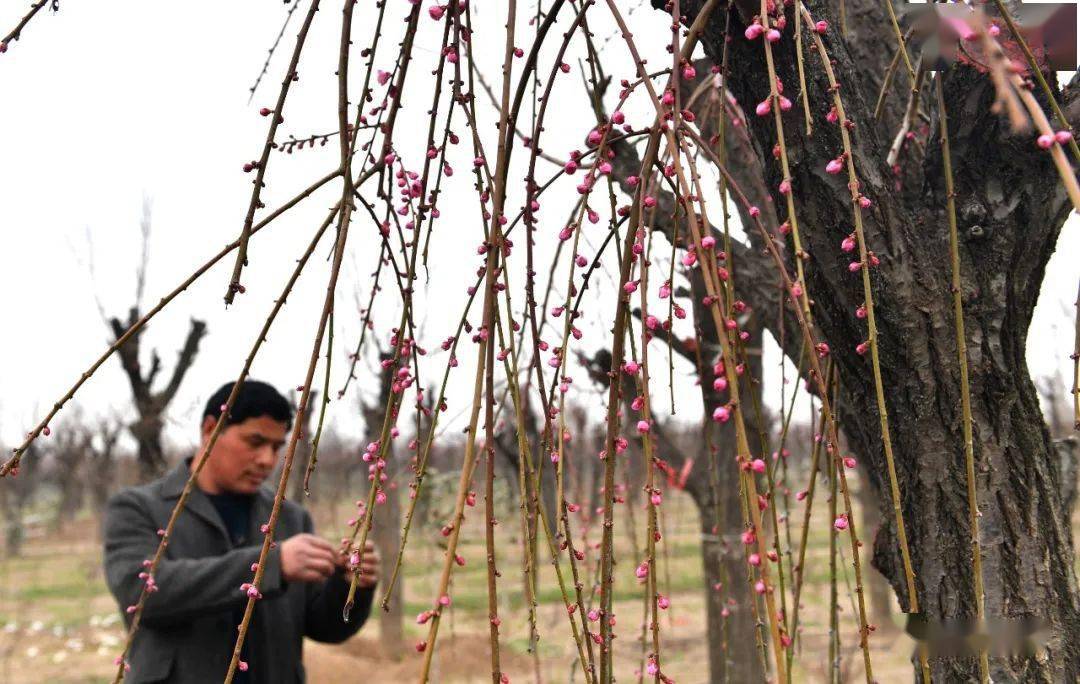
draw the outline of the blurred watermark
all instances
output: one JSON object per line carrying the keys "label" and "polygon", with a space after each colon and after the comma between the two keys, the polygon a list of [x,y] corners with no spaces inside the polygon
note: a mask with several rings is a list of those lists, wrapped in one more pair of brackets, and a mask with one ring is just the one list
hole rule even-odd
{"label": "blurred watermark", "polygon": [[[908,37],[908,50],[913,56],[921,51],[925,70],[943,69],[957,62],[983,67],[987,66],[988,50],[993,49],[986,36],[992,38],[1018,66],[1028,67],[1022,50],[1004,18],[976,11],[976,7],[994,8],[992,3],[969,5],[954,3],[906,3],[899,13],[901,25]],[[1076,71],[1078,66],[1077,29],[1077,3],[1013,4],[1009,9],[1014,25],[1040,65],[1055,71]]]}
{"label": "blurred watermark", "polygon": [[1022,657],[1033,656],[1045,646],[1050,635],[1043,621],[1035,616],[1011,619],[987,619],[982,625],[974,618],[958,618],[941,621],[930,621],[922,614],[907,614],[906,632],[917,640],[926,644],[933,657],[974,657],[985,648],[990,655],[1009,657]]}

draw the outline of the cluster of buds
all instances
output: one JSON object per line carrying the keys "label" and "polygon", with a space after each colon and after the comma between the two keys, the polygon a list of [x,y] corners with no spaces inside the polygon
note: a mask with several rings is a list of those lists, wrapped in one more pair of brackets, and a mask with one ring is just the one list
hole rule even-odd
{"label": "cluster of buds", "polygon": [[1036,141],[1039,148],[1045,150],[1049,150],[1056,143],[1060,145],[1066,145],[1073,139],[1073,135],[1071,131],[1065,130],[1060,130],[1052,134],[1045,134],[1039,135]]}

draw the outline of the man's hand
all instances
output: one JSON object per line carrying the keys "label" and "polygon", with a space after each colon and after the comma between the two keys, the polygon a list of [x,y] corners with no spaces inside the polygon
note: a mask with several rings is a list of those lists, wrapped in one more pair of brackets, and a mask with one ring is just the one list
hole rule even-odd
{"label": "man's hand", "polygon": [[362,553],[354,553],[346,564],[358,578],[357,585],[362,588],[369,588],[377,585],[380,563],[380,557],[372,541],[367,540]]}
{"label": "man's hand", "polygon": [[313,534],[303,533],[291,537],[280,543],[282,577],[289,582],[320,582],[333,574],[339,563],[338,556],[333,546],[327,541]]}

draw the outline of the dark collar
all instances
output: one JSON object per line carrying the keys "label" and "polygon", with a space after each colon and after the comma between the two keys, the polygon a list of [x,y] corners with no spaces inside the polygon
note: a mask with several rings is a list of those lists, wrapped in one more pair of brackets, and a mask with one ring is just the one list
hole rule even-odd
{"label": "dark collar", "polygon": [[[229,536],[220,516],[207,496],[194,482],[185,508],[217,530],[225,540],[229,541]],[[191,475],[191,464],[194,457],[188,457],[171,470],[162,480],[161,492],[164,499],[179,499]],[[255,539],[254,533],[261,534],[260,526],[268,521],[276,493],[263,484],[257,492],[253,502],[251,521],[253,536],[249,537]]]}

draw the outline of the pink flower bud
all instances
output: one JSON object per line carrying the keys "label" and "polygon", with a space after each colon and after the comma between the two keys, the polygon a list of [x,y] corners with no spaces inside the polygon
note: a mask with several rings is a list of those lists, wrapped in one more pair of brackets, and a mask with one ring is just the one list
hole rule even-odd
{"label": "pink flower bud", "polygon": [[650,430],[650,425],[648,421],[644,420],[640,420],[637,424],[637,431],[641,434],[647,434]]}
{"label": "pink flower bud", "polygon": [[755,111],[758,116],[764,116],[768,115],[771,111],[771,99],[767,98],[761,102],[756,106]]}
{"label": "pink flower bud", "polygon": [[831,160],[826,166],[826,172],[833,175],[838,174],[843,170],[843,163],[842,158],[838,158]]}
{"label": "pink flower bud", "polygon": [[761,36],[764,32],[763,26],[759,23],[755,22],[746,28],[743,35],[749,40],[754,40]]}
{"label": "pink flower bud", "polygon": [[815,31],[819,34],[825,34],[828,28],[828,24],[825,20],[820,20],[815,23]]}
{"label": "pink flower bud", "polygon": [[836,518],[833,524],[834,528],[839,531],[847,529],[848,525],[848,519],[843,515]]}
{"label": "pink flower bud", "polygon": [[776,43],[781,39],[781,35],[779,31],[775,29],[769,29],[766,34],[766,39],[771,43]]}

